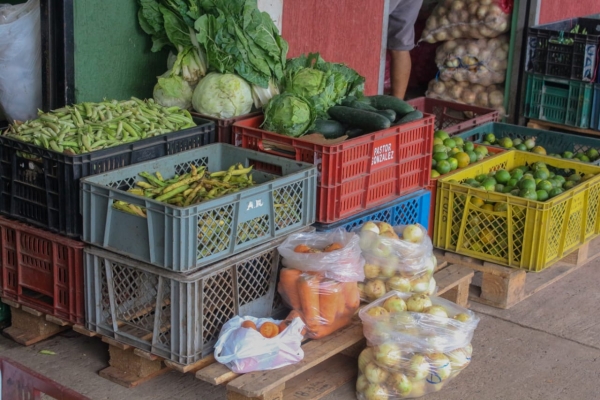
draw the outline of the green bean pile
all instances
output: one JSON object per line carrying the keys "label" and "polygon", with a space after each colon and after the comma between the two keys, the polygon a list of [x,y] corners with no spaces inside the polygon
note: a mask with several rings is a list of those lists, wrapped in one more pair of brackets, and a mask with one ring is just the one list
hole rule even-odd
{"label": "green bean pile", "polygon": [[178,107],[172,107],[166,108],[157,104],[151,99],[144,101],[132,96],[131,100],[121,101],[104,101],[100,103],[83,103],[54,110],[47,113],[39,112],[39,118],[30,121],[14,123],[3,135],[62,153],[74,155],[95,151],[196,126],[189,112]]}

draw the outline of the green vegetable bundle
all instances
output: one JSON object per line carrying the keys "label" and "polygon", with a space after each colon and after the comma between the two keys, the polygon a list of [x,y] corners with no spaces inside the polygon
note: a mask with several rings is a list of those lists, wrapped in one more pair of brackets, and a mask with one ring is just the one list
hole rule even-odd
{"label": "green vegetable bundle", "polygon": [[39,112],[39,119],[23,122],[18,122],[10,126],[3,134],[10,137],[62,153],[75,155],[103,149],[196,126],[189,112],[178,107],[165,108],[157,104],[152,100],[143,101],[136,98],[125,101],[106,101],[99,103],[85,103],[68,106],[47,113]]}

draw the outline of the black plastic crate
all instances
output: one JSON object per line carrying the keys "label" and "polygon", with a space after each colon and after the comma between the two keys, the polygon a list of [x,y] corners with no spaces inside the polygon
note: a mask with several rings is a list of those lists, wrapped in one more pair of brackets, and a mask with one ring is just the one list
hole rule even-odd
{"label": "black plastic crate", "polygon": [[[597,57],[600,47],[600,19],[588,18],[576,18],[533,27],[528,29],[526,64],[526,71],[553,76],[590,82],[594,82],[596,78]],[[579,32],[587,29],[587,34],[575,33],[569,33],[576,25],[580,26]],[[559,43],[562,41],[568,41],[568,43]]]}
{"label": "black plastic crate", "polygon": [[187,129],[80,155],[66,155],[15,139],[0,135],[0,213],[72,238],[79,238],[82,232],[82,219],[80,207],[80,179],[89,176],[192,149],[214,143],[216,139],[214,122],[194,117],[197,126]]}

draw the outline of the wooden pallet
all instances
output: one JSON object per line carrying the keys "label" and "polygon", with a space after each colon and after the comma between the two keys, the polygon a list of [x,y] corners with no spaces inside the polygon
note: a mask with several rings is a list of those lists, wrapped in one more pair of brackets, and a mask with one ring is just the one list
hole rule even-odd
{"label": "wooden pallet", "polygon": [[20,304],[8,299],[3,298],[1,301],[11,307],[11,325],[3,330],[2,333],[16,342],[25,346],[29,346],[49,338],[57,334],[70,328],[72,323],[62,320],[51,315],[45,314],[34,309]]}
{"label": "wooden pallet", "polygon": [[550,122],[546,121],[536,120],[529,120],[527,126],[534,129],[551,130],[558,130],[564,132],[569,132],[582,134],[596,136],[600,136],[600,131],[595,131],[597,130],[579,128]]}
{"label": "wooden pallet", "polygon": [[600,237],[597,238],[583,245],[543,271],[536,273],[504,266],[449,252],[445,252],[444,259],[448,262],[468,267],[476,271],[475,276],[470,286],[469,293],[470,300],[498,308],[508,309],[585,265],[600,256]]}

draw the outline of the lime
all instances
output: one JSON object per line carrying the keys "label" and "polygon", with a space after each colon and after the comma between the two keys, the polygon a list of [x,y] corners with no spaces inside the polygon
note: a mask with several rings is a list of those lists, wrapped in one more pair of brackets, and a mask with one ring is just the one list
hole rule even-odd
{"label": "lime", "polygon": [[507,203],[499,202],[494,205],[494,209],[493,210],[497,212],[506,211],[508,210],[508,206]]}
{"label": "lime", "polygon": [[474,142],[465,142],[464,145],[464,151],[466,152],[473,151],[475,147],[473,143]]}
{"label": "lime", "polygon": [[563,193],[563,190],[560,188],[553,188],[548,194],[550,199],[551,198],[555,197]]}
{"label": "lime", "polygon": [[496,171],[495,178],[497,181],[498,182],[504,184],[508,182],[511,178],[510,173],[507,171],[503,169],[499,169],[501,170]]}
{"label": "lime", "polygon": [[436,167],[436,171],[441,175],[443,175],[450,172],[451,171],[451,167],[450,163],[446,160],[439,160],[437,163]]}
{"label": "lime", "polygon": [[527,148],[528,149],[530,150],[534,148],[535,146],[535,140],[532,138],[526,139],[524,143]]}
{"label": "lime", "polygon": [[515,149],[521,151],[528,151],[527,146],[526,148],[525,144],[522,143],[520,144],[515,145]]}
{"label": "lime", "polygon": [[450,154],[451,156],[457,154],[462,151],[457,147],[455,147],[450,150]]}
{"label": "lime", "polygon": [[535,177],[533,178],[544,180],[549,178],[549,170],[546,168],[541,168],[536,170],[535,169],[533,176]]}
{"label": "lime", "polygon": [[463,147],[464,145],[464,140],[462,138],[458,137],[453,137],[453,139],[458,147]]}
{"label": "lime", "polygon": [[521,179],[523,176],[523,171],[520,169],[515,169],[510,173],[511,177],[512,178],[517,180],[517,181]]}
{"label": "lime", "polygon": [[566,181],[566,179],[561,175],[556,175],[553,179],[557,181],[561,187]]}
{"label": "lime", "polygon": [[553,172],[550,172],[549,177],[549,178],[553,178],[557,175]]}
{"label": "lime", "polygon": [[500,147],[501,146],[507,149],[513,147],[513,141],[508,137],[504,137],[499,140]]}
{"label": "lime", "polygon": [[491,204],[486,204],[481,208],[488,211],[492,211],[494,210],[494,206]]}
{"label": "lime", "polygon": [[455,140],[451,139],[452,138],[448,138],[444,140],[444,145],[447,147],[452,149],[452,148],[456,147],[456,143]]}
{"label": "lime", "polygon": [[513,189],[510,193],[510,194],[515,196],[519,196],[520,190],[517,188]]}
{"label": "lime", "polygon": [[523,178],[518,184],[519,189],[524,190],[535,190],[536,188],[536,184],[534,180],[533,179]]}
{"label": "lime", "polygon": [[449,157],[447,161],[449,162],[451,166],[451,170],[453,171],[457,169],[458,167],[458,160],[455,158],[453,157]]}
{"label": "lime", "polygon": [[489,177],[488,176],[487,174],[480,174],[475,177],[475,178],[477,181],[481,183],[482,182]]}
{"label": "lime", "polygon": [[442,160],[446,160],[448,159],[448,155],[444,152],[438,152],[433,154],[432,159],[438,161],[438,162]]}
{"label": "lime", "polygon": [[528,172],[524,174],[523,173],[523,178],[521,179],[531,179],[533,180],[534,178],[532,173]]}
{"label": "lime", "polygon": [[543,147],[539,146],[535,146],[532,150],[531,148],[531,152],[537,154],[545,155],[547,154],[545,149]]}
{"label": "lime", "polygon": [[474,151],[478,154],[488,155],[488,151],[487,147],[483,146],[479,146],[474,149]]}
{"label": "lime", "polygon": [[436,160],[432,158],[432,164],[431,164],[434,169],[437,164],[437,161]]}
{"label": "lime", "polygon": [[440,176],[440,173],[438,172],[434,169],[432,169],[431,172],[431,178],[434,179]]}
{"label": "lime", "polygon": [[537,200],[537,194],[535,190],[531,189],[523,189],[519,192],[519,196],[526,199],[533,200]]}
{"label": "lime", "polygon": [[487,146],[491,145],[491,143],[487,141],[482,141],[481,144]]}
{"label": "lime", "polygon": [[490,143],[494,143],[496,139],[494,134],[493,133],[489,133],[484,135],[484,141],[486,141]]}
{"label": "lime", "polygon": [[545,190],[537,190],[536,192],[538,201],[544,201],[548,200],[549,196],[547,191]]}
{"label": "lime", "polygon": [[573,181],[568,181],[564,183],[563,188],[565,190],[571,189],[577,185],[577,182]]}
{"label": "lime", "polygon": [[516,188],[513,186],[506,186],[502,189],[502,193],[509,193]]}
{"label": "lime", "polygon": [[446,132],[442,130],[439,130],[434,133],[434,138],[438,138],[442,140],[449,138],[449,134]]}
{"label": "lime", "polygon": [[474,151],[470,151],[469,150],[465,151],[468,155],[470,159],[470,163],[473,163],[477,161],[477,155]]}
{"label": "lime", "polygon": [[569,151],[565,151],[564,153],[563,151],[562,157],[566,159],[571,159],[575,156],[574,155],[573,153]]}
{"label": "lime", "polygon": [[458,164],[458,168],[463,168],[469,165],[470,163],[470,158],[468,154],[464,152],[460,152],[454,155],[455,156],[453,157],[457,159]]}
{"label": "lime", "polygon": [[595,148],[591,148],[586,151],[586,155],[590,160],[594,161],[600,158],[600,154],[599,154],[598,150],[594,149]]}
{"label": "lime", "polygon": [[567,178],[567,182],[568,181],[578,182],[581,181],[581,176],[579,174],[575,173],[571,175]]}
{"label": "lime", "polygon": [[587,180],[590,179],[596,175],[592,174],[588,174],[590,173],[583,175],[581,182],[582,180],[582,182]]}
{"label": "lime", "polygon": [[477,197],[472,197],[470,201],[471,203],[472,204],[477,207],[482,207],[484,205],[484,201],[481,199]]}
{"label": "lime", "polygon": [[547,180],[542,180],[537,184],[536,189],[539,190],[549,192],[551,189],[552,191],[553,186],[551,182]]}
{"label": "lime", "polygon": [[548,169],[546,164],[542,162],[535,162],[531,167],[532,170],[535,171],[541,169]]}
{"label": "lime", "polygon": [[472,178],[468,178],[470,179],[466,179],[464,183],[468,185],[473,185],[471,184],[476,183],[478,184],[479,182]]}
{"label": "lime", "polygon": [[519,138],[515,138],[514,140],[513,138],[513,145],[516,146],[522,144],[523,144],[523,140]]}
{"label": "lime", "polygon": [[514,178],[512,178],[505,184],[508,186],[514,187],[517,186],[519,180]]}
{"label": "lime", "polygon": [[495,187],[494,191],[497,192],[502,193],[504,189],[504,185],[500,183],[499,183],[495,185]]}
{"label": "lime", "polygon": [[490,191],[494,191],[495,189],[496,184],[497,184],[495,179],[490,177],[491,178],[488,178],[482,182],[482,186],[485,190]]}
{"label": "lime", "polygon": [[446,147],[442,144],[437,144],[433,146],[433,153],[437,153],[441,152],[445,153],[446,151]]}

